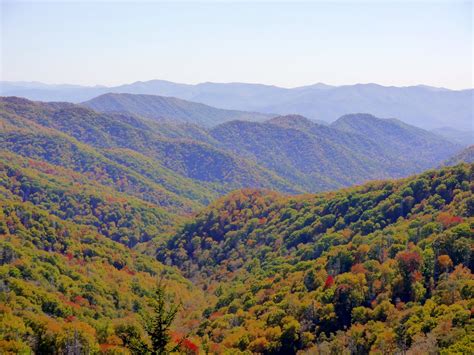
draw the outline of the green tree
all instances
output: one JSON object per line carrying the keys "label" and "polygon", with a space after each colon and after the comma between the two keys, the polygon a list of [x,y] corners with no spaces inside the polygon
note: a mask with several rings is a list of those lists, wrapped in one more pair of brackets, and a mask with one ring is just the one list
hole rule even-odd
{"label": "green tree", "polygon": [[180,304],[176,305],[168,301],[164,288],[160,282],[155,290],[154,297],[151,302],[151,306],[153,310],[152,314],[145,319],[145,329],[151,340],[151,347],[150,351],[152,354],[159,355],[167,354],[178,350],[181,344],[179,343],[173,347],[171,347],[171,341],[170,328],[179,310]]}

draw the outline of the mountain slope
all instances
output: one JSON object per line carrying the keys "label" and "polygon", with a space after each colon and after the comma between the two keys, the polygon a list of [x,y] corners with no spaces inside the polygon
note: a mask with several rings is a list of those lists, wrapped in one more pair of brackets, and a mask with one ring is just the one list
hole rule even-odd
{"label": "mountain slope", "polygon": [[[1,98],[0,102],[0,352],[27,353],[83,352],[88,353],[141,353],[136,346],[150,341],[143,328],[142,315],[149,314],[153,288],[160,279],[172,301],[182,305],[173,329],[173,341],[178,341],[184,334],[193,333],[184,352],[289,354],[304,353],[469,353],[472,346],[474,204],[472,186],[474,166],[465,164],[428,172],[401,180],[378,181],[348,189],[312,195],[288,196],[265,190],[246,189],[233,192],[195,215],[188,214],[235,186],[255,185],[282,189],[297,188],[290,178],[307,185],[326,183],[325,188],[379,173],[404,173],[439,159],[450,147],[440,138],[393,120],[382,120],[369,116],[346,116],[333,126],[321,126],[300,116],[278,117],[262,123],[238,121],[226,123],[207,131],[192,125],[157,124],[130,114],[100,114],[84,107],[62,103],[38,103],[16,98]],[[139,253],[151,254],[155,251],[159,260]],[[258,167],[266,164],[274,170]]]}
{"label": "mountain slope", "polygon": [[420,168],[423,169],[436,166],[436,162],[451,153],[459,149],[459,145],[453,143],[432,133],[416,127],[407,124],[396,119],[380,119],[369,114],[352,114],[343,116],[331,124],[331,127],[347,132],[359,134],[366,138],[378,141],[385,151],[395,157],[419,164]]}
{"label": "mountain slope", "polygon": [[272,172],[258,166],[256,164],[205,143],[198,142],[187,138],[168,138],[156,131],[160,127],[134,116],[119,114],[101,114],[87,108],[67,103],[39,103],[17,98],[2,98],[0,101],[1,117],[3,124],[24,130],[33,124],[48,129],[58,130],[81,142],[100,150],[121,148],[132,150],[154,160],[167,169],[185,178],[201,181],[207,184],[219,184],[218,190],[228,191],[239,187],[248,186],[267,188],[273,188],[284,191],[294,192],[299,190]]}
{"label": "mountain slope", "polygon": [[430,131],[435,133],[453,142],[466,146],[474,144],[474,127],[471,126],[470,128],[462,130],[457,129],[449,127],[445,127],[437,128]]}
{"label": "mountain slope", "polygon": [[99,112],[115,112],[135,114],[145,118],[152,119],[158,121],[185,122],[205,126],[212,126],[235,119],[257,121],[267,119],[268,115],[257,113],[219,109],[199,103],[187,101],[171,97],[167,97],[151,95],[113,94],[104,94],[81,104]]}
{"label": "mountain slope", "polygon": [[430,172],[403,180],[374,182],[363,186],[323,194],[285,197],[272,192],[249,190],[239,191],[217,201],[189,222],[167,243],[157,249],[159,260],[178,266],[189,278],[219,298],[206,314],[207,320],[203,322],[202,334],[208,337],[216,352],[245,352],[294,354],[300,349],[307,353],[396,353],[403,350],[409,353],[468,353],[472,342],[473,268],[473,196],[470,184],[474,173],[472,163]]}
{"label": "mountain slope", "polygon": [[106,237],[131,247],[154,238],[159,237],[179,222],[178,212],[183,213],[186,207],[182,206],[183,211],[175,211],[174,215],[167,209],[127,194],[118,192],[111,187],[107,187],[87,178],[81,174],[40,161],[24,158],[15,154],[0,152],[0,187],[23,202],[29,202],[64,220],[72,221],[77,224],[90,226]]}
{"label": "mountain slope", "polygon": [[450,166],[458,164],[463,162],[468,163],[474,163],[474,145],[471,145],[458,153],[444,162],[443,165]]}
{"label": "mountain slope", "polygon": [[[135,171],[108,158],[102,153],[63,134],[33,126],[35,133],[23,130],[10,129],[3,131],[0,135],[0,140],[3,149],[30,158],[72,170],[83,175],[85,180],[92,180],[101,184],[166,208],[172,211],[188,212],[194,207],[199,206],[199,201],[204,201],[213,195],[212,191],[206,191],[189,181],[181,179],[174,174],[167,178],[146,179]],[[195,196],[196,204],[185,196]],[[165,183],[170,180],[176,182],[172,184]],[[114,151],[106,151],[110,154]],[[181,183],[179,187],[175,183]]]}
{"label": "mountain slope", "polygon": [[[112,352],[127,353],[130,341],[149,341],[144,332],[139,312],[149,312],[154,288],[160,280],[170,294],[177,299],[181,300],[187,315],[178,319],[173,330],[179,334],[188,332],[196,321],[195,309],[204,303],[202,292],[186,280],[175,270],[161,264],[152,258],[139,254],[101,234],[94,226],[85,224],[78,220],[79,214],[71,220],[60,219],[61,209],[51,190],[52,186],[38,183],[38,179],[21,173],[0,163],[1,172],[0,201],[0,286],[2,290],[0,298],[0,348],[2,353],[65,353],[73,351],[84,353]],[[67,208],[76,213],[79,209],[78,195],[74,194],[64,196],[63,202],[69,199]],[[36,189],[25,199],[25,186],[29,183]],[[117,211],[115,202],[109,202],[109,217]],[[18,191],[15,186],[21,183],[22,188]],[[56,196],[61,195],[60,190],[55,190]],[[93,204],[84,203],[89,209]],[[132,216],[136,223],[137,214]],[[45,194],[52,199],[44,199]]]}
{"label": "mountain slope", "polygon": [[263,123],[236,121],[223,124],[211,129],[210,133],[220,146],[237,154],[254,160],[263,166],[276,172],[286,179],[304,187],[307,191],[319,191],[363,182],[370,179],[405,176],[435,166],[459,149],[457,145],[453,144],[434,134],[393,120],[384,120],[368,115],[349,115],[341,118],[329,127],[317,124],[301,116],[292,115],[274,118]]}

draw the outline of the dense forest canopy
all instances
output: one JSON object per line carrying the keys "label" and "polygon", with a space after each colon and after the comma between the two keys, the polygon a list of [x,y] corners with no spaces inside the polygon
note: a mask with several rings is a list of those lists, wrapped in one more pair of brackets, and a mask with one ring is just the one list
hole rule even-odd
{"label": "dense forest canopy", "polygon": [[[141,209],[133,216],[133,201],[107,197],[107,191],[96,190],[94,198],[92,187],[83,186],[74,194],[63,187],[69,180],[42,172],[34,176],[18,163],[4,162],[2,166],[1,270],[2,286],[2,348],[14,352],[29,349],[39,352],[54,349],[62,351],[77,343],[86,352],[135,351],[133,342],[147,345],[150,341],[142,315],[150,304],[157,278],[165,279],[165,288],[183,308],[173,325],[170,341],[176,341],[184,352],[239,353],[339,353],[345,349],[353,353],[382,352],[466,352],[473,342],[471,312],[474,296],[473,261],[472,257],[474,201],[472,193],[473,165],[462,165],[429,172],[409,179],[377,182],[329,193],[288,197],[266,190],[240,190],[220,199],[188,221],[168,239],[160,237],[149,246],[157,245],[158,261],[114,242],[113,230],[122,222],[110,218],[107,213],[120,211],[116,203],[125,203],[131,231],[147,227]],[[97,200],[95,211],[80,210],[85,198]],[[66,215],[71,208],[76,212],[75,216]]]}
{"label": "dense forest canopy", "polygon": [[253,190],[238,191],[212,205],[189,223],[166,244],[157,249],[159,260],[180,267],[186,276],[218,297],[216,304],[208,309],[208,318],[200,332],[220,352],[230,348],[233,352],[290,353],[305,349],[310,353],[341,353],[345,348],[352,353],[389,353],[409,351],[416,353],[467,353],[474,340],[471,315],[474,288],[472,251],[473,247],[474,200],[472,193],[473,165],[460,165],[453,168],[429,172],[407,180],[376,182],[354,188],[314,196],[284,197],[268,192]]}

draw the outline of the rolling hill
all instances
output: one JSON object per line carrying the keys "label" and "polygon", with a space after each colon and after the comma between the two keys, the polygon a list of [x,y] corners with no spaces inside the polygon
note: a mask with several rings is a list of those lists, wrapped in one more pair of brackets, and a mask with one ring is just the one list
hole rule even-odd
{"label": "rolling hill", "polygon": [[369,114],[350,114],[341,117],[330,125],[331,127],[350,133],[358,134],[378,142],[384,151],[399,159],[409,161],[413,161],[415,165],[420,163],[422,169],[427,169],[429,164],[434,167],[433,163],[449,151],[453,152],[461,146],[452,143],[448,140],[444,138],[441,139],[432,133],[416,127],[407,124],[397,119],[380,119]]}

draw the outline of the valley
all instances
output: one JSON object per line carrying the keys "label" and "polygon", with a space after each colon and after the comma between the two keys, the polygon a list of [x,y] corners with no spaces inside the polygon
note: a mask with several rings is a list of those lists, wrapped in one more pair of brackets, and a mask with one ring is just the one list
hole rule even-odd
{"label": "valley", "polygon": [[472,355],[474,350],[474,170],[473,1],[36,1],[4,0],[0,4],[0,355]]}

